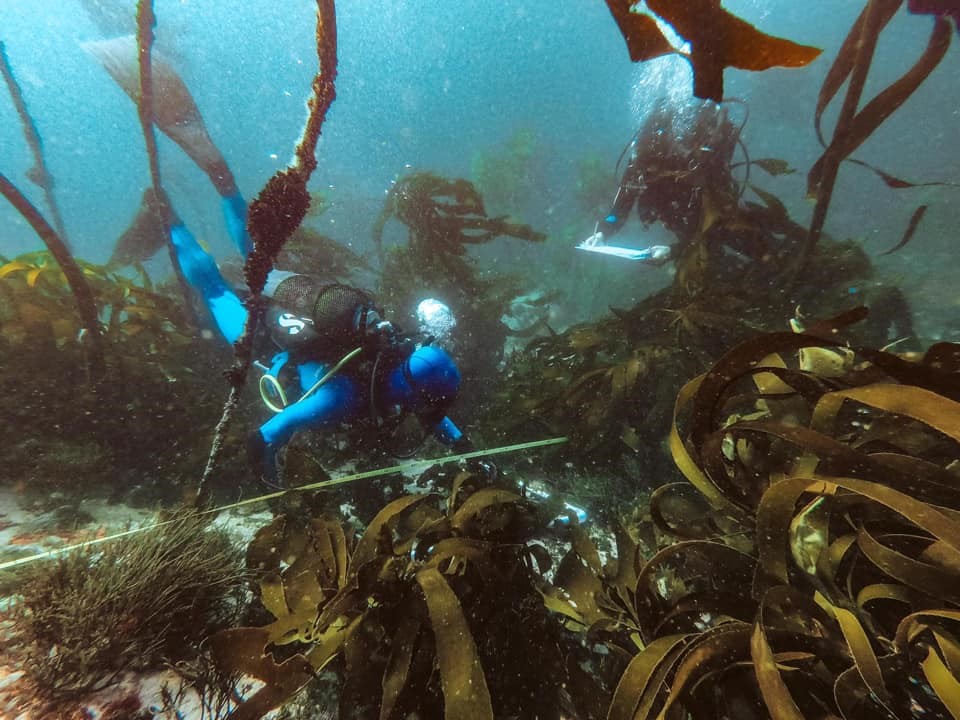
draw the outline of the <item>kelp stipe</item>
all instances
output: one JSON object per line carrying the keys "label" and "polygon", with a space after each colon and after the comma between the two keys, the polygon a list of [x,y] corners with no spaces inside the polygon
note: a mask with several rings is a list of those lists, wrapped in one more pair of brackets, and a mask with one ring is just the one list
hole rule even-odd
{"label": "kelp stipe", "polygon": [[[819,93],[815,114],[815,127],[824,151],[808,173],[807,192],[816,202],[808,236],[796,261],[796,272],[800,272],[808,263],[821,236],[841,163],[877,130],[881,124],[909,98],[939,64],[948,50],[952,34],[950,22],[942,17],[935,17],[928,45],[915,64],[900,77],[861,107],[861,98],[880,34],[902,5],[902,0],[869,0],[854,23],[826,77]],[[822,115],[848,78],[848,86],[829,144],[825,141],[821,127]],[[877,173],[888,186],[895,188],[913,187],[919,184],[903,181],[860,161],[854,161]]]}
{"label": "kelp stipe", "polygon": [[33,118],[29,114],[23,94],[14,74],[7,54],[5,44],[0,40],[0,72],[3,76],[21,122],[25,138],[33,156],[33,166],[27,171],[27,177],[43,191],[46,203],[52,218],[52,224],[69,251],[70,243],[54,193],[55,185],[54,180],[47,168],[43,151],[43,143]]}
{"label": "kelp stipe", "polygon": [[32,119],[29,115],[19,86],[12,72],[4,44],[0,41],[0,70],[8,87],[24,129],[24,134],[34,158],[34,164],[27,176],[44,191],[47,203],[53,216],[55,227],[50,225],[24,194],[5,176],[0,173],[0,191],[28,222],[46,246],[63,270],[75,299],[81,321],[86,331],[89,350],[89,371],[92,381],[99,382],[105,371],[105,361],[97,308],[94,297],[70,250],[62,220],[53,195],[53,180],[46,168],[42,151],[42,144]]}
{"label": "kelp stipe", "polygon": [[207,463],[199,485],[197,503],[202,504],[207,501],[206,484],[215,469],[233,412],[237,408],[252,358],[254,336],[265,306],[262,292],[268,275],[285,242],[301,224],[312,202],[307,187],[311,175],[317,165],[315,154],[323,122],[336,94],[337,54],[336,15],[334,0],[317,0],[316,48],[320,67],[312,82],[312,93],[308,101],[309,114],[301,137],[296,147],[294,165],[277,173],[270,179],[250,206],[247,225],[253,248],[244,266],[244,275],[251,295],[246,302],[249,313],[244,331],[234,345],[235,360],[227,375],[231,388],[216,429]]}
{"label": "kelp stipe", "polygon": [[80,268],[62,239],[24,195],[10,182],[6,176],[0,173],[0,192],[20,213],[28,222],[47,247],[63,271],[77,305],[79,315],[86,334],[85,338],[88,343],[89,353],[89,372],[91,380],[96,383],[102,379],[105,372],[105,358],[101,330],[95,298]]}

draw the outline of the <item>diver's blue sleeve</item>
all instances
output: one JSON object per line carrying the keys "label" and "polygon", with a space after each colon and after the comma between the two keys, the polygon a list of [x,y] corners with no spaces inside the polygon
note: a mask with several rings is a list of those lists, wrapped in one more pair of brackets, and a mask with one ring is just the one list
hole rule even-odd
{"label": "diver's blue sleeve", "polygon": [[641,187],[640,178],[641,173],[635,153],[629,163],[623,175],[614,201],[606,216],[598,223],[598,230],[609,236],[618,232],[628,219],[629,215],[639,196]]}
{"label": "diver's blue sleeve", "polygon": [[[308,429],[317,429],[349,420],[357,413],[360,407],[359,394],[355,381],[344,375],[337,374],[330,379],[308,397],[291,404],[260,427],[260,432],[267,447],[278,448],[286,444],[296,432]],[[316,362],[307,362],[297,366],[301,388],[305,392],[329,369],[326,365]]]}
{"label": "diver's blue sleeve", "polygon": [[248,207],[239,191],[223,197],[221,201],[224,218],[228,233],[244,259],[248,257],[252,249],[252,242],[246,227]]}
{"label": "diver's blue sleeve", "polygon": [[463,439],[463,433],[448,417],[444,417],[434,429],[434,433],[435,437],[446,445],[452,445]]}
{"label": "diver's blue sleeve", "polygon": [[180,269],[189,284],[198,291],[209,310],[220,332],[229,343],[234,343],[241,335],[245,326],[248,313],[242,302],[224,280],[212,256],[201,247],[192,234],[181,222],[170,228],[171,240]]}

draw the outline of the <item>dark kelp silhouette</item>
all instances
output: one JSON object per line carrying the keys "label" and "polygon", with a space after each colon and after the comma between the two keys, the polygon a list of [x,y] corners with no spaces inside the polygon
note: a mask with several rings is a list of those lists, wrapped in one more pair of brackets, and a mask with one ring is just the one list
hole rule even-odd
{"label": "dark kelp silhouette", "polygon": [[[763,33],[750,24],[721,8],[720,0],[646,0],[647,9],[669,24],[690,46],[689,54],[680,53],[690,61],[694,75],[694,96],[719,102],[723,99],[723,70],[727,67],[756,71],[777,67],[799,67],[810,64],[822,50]],[[652,17],[632,12],[634,0],[607,0],[607,4],[626,41],[631,60],[637,62],[676,52],[660,31]]]}
{"label": "dark kelp silhouette", "polygon": [[[942,17],[935,17],[927,47],[913,66],[861,108],[860,102],[880,34],[902,5],[902,0],[869,0],[853,25],[826,77],[819,93],[815,115],[815,127],[819,138],[825,149],[808,174],[808,195],[817,199],[807,241],[798,261],[800,268],[808,261],[822,232],[840,165],[853,152],[891,115],[905,102],[939,64],[949,48],[951,33],[950,22]],[[826,142],[821,126],[822,114],[848,79],[847,91],[831,138]],[[858,161],[860,165],[875,171],[888,186],[895,188],[912,187],[916,185],[876,170],[866,162]]]}
{"label": "dark kelp silhouette", "polygon": [[144,191],[139,209],[130,224],[118,239],[109,261],[111,265],[129,265],[145,261],[167,245],[168,235],[167,229],[161,219],[161,205],[152,187]]}
{"label": "dark kelp silhouette", "polygon": [[68,283],[76,302],[82,325],[86,331],[86,339],[89,344],[89,371],[91,379],[97,382],[102,379],[105,371],[105,362],[101,332],[96,301],[83,273],[67,247],[56,231],[22,193],[0,172],[0,192],[30,224],[60,266]]}
{"label": "dark kelp silhouette", "polygon": [[914,14],[927,14],[943,16],[952,18],[957,26],[958,32],[960,32],[960,2],[957,0],[908,0],[908,11]]}
{"label": "dark kelp silhouette", "polygon": [[53,226],[69,250],[70,247],[69,239],[54,194],[54,180],[47,169],[44,157],[42,140],[34,122],[27,109],[20,86],[13,73],[4,43],[0,41],[0,71],[7,85],[22,125],[25,138],[33,156],[34,164],[27,172],[28,179],[43,190],[45,200],[51,214]]}
{"label": "dark kelp silhouette", "polygon": [[879,254],[888,255],[904,247],[912,238],[928,207],[927,205],[921,205],[915,210],[901,239],[896,245]]}

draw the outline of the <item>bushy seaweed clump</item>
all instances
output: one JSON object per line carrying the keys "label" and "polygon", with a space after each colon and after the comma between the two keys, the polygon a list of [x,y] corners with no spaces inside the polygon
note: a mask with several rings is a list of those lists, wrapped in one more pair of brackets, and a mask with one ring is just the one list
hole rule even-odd
{"label": "bushy seaweed clump", "polygon": [[244,577],[240,555],[224,532],[210,529],[202,518],[188,514],[154,529],[117,541],[76,551],[47,564],[37,564],[22,584],[13,612],[15,642],[22,646],[25,671],[39,686],[58,696],[67,697],[108,686],[124,671],[142,670],[195,657],[201,642],[214,630],[229,620],[238,605]]}
{"label": "bushy seaweed clump", "polygon": [[[527,225],[516,223],[505,217],[488,217],[482,195],[472,183],[463,179],[452,180],[426,172],[415,172],[403,177],[394,185],[374,226],[373,237],[382,266],[379,296],[389,314],[402,322],[413,315],[417,302],[427,297],[437,298],[450,307],[457,321],[450,343],[460,366],[465,394],[461,396],[460,410],[468,410],[476,406],[495,382],[507,332],[499,317],[509,308],[509,300],[522,292],[520,283],[508,276],[481,273],[468,251],[470,246],[489,242],[499,237],[511,237],[532,242],[545,242],[546,236]],[[384,249],[383,236],[386,223],[394,218],[408,229],[406,245]]]}

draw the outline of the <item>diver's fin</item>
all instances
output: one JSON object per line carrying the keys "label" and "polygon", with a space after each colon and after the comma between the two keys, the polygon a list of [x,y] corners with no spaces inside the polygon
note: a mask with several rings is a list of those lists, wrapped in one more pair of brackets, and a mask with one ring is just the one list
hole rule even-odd
{"label": "diver's fin", "polygon": [[139,210],[130,225],[119,238],[109,260],[110,265],[128,265],[145,261],[163,247],[167,239],[161,219],[161,211],[153,188],[148,188],[143,194]]}
{"label": "diver's fin", "polygon": [[[154,51],[152,57],[154,121],[158,128],[179,145],[208,176],[221,196],[228,197],[238,192],[235,180],[222,155],[210,139],[201,115],[185,83],[169,62]],[[83,42],[81,47],[96,58],[132,100],[136,103],[139,93],[139,77],[138,46],[135,36],[129,35],[106,40]]]}
{"label": "diver's fin", "polygon": [[222,201],[222,206],[225,223],[230,237],[245,260],[254,247],[246,227],[247,217],[247,205],[239,191],[232,194],[223,196]]}

